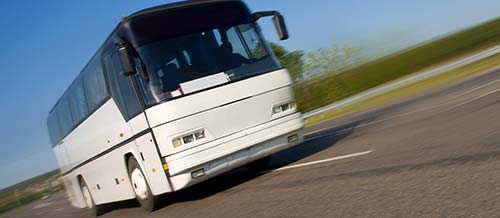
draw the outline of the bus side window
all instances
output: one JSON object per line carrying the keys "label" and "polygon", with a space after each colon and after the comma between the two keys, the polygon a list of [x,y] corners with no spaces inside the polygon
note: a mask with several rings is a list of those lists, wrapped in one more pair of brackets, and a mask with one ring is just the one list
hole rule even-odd
{"label": "bus side window", "polygon": [[129,78],[124,75],[117,52],[115,52],[110,56],[106,56],[104,60],[106,67],[109,79],[112,95],[121,111],[124,117],[127,121],[139,114],[142,110],[140,103]]}
{"label": "bus side window", "polygon": [[88,107],[91,112],[97,109],[109,95],[106,85],[106,81],[103,73],[100,55],[99,57],[92,61],[84,72],[83,79],[83,84]]}
{"label": "bus side window", "polygon": [[64,95],[60,100],[55,109],[59,119],[58,118],[59,123],[59,127],[61,131],[61,135],[60,139],[64,138],[71,130],[72,129],[75,122],[73,120],[69,106],[67,99],[67,95]]}
{"label": "bus side window", "polygon": [[70,109],[74,123],[74,125],[76,125],[82,121],[88,114],[89,110],[88,109],[87,102],[85,96],[82,81],[82,79],[80,78],[76,80],[76,81],[70,89],[69,94],[71,96],[68,100]]}

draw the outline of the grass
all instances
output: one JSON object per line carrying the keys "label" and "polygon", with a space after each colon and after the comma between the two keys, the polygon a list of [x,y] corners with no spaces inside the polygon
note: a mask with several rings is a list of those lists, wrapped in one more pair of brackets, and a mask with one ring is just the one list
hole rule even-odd
{"label": "grass", "polygon": [[25,205],[59,191],[64,188],[63,184],[60,179],[59,170],[55,170],[50,172],[49,172],[25,181],[1,190],[0,191],[0,215],[8,211]]}
{"label": "grass", "polygon": [[350,69],[338,74],[326,73],[319,77],[297,84],[295,88],[298,106],[303,112],[307,112],[353,95],[374,87],[418,71],[431,66],[436,65],[467,54],[473,51],[496,45],[500,42],[500,18],[496,19],[433,41],[375,61]]}
{"label": "grass", "polygon": [[500,68],[500,54],[498,54],[465,66],[439,75],[410,85],[375,96],[367,100],[355,103],[319,114],[305,120],[306,125],[311,125],[329,120],[352,113],[367,110],[367,109],[376,107],[403,99],[430,89],[438,87],[462,80],[496,68]]}

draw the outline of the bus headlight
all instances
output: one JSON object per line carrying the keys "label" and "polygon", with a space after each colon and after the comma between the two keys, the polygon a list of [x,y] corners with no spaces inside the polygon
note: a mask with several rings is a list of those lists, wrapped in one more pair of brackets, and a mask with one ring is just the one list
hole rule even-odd
{"label": "bus headlight", "polygon": [[181,139],[179,138],[174,138],[176,139],[172,140],[172,143],[174,147],[175,148],[182,145]]}
{"label": "bus headlight", "polygon": [[196,140],[202,139],[205,138],[205,132],[204,130],[200,130],[194,133],[194,135]]}
{"label": "bus headlight", "polygon": [[182,140],[184,144],[186,144],[190,143],[194,141],[194,136],[192,135],[188,135],[183,137],[182,136]]}
{"label": "bus headlight", "polygon": [[184,144],[188,144],[196,141],[204,139],[206,137],[205,130],[206,129],[201,129],[184,135],[180,137],[177,137],[172,140],[172,144],[174,148],[176,148]]}
{"label": "bus headlight", "polygon": [[293,101],[282,104],[276,105],[273,108],[273,114],[275,114],[287,111],[295,108],[296,107],[296,103]]}

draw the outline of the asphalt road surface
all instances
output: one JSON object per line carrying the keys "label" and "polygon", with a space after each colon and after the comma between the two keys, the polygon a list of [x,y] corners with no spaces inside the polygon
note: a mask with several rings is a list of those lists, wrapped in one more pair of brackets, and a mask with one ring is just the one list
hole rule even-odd
{"label": "asphalt road surface", "polygon": [[[313,126],[307,129],[307,140],[302,144],[273,156],[270,166],[261,173],[253,173],[243,167],[183,191],[165,196],[161,209],[149,214],[142,211],[133,200],[109,205],[103,217],[173,217],[177,218],[200,217],[232,218],[257,217],[469,217],[500,217],[500,69],[457,84],[429,92],[401,102]],[[65,198],[63,192],[22,208],[5,215],[9,217],[92,217],[88,211],[71,207]]]}

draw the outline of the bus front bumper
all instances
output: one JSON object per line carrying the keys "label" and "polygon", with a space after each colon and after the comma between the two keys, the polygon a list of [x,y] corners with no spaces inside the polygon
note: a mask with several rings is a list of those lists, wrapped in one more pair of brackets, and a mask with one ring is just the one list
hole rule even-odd
{"label": "bus front bumper", "polygon": [[[171,172],[170,181],[174,191],[180,190],[246,164],[259,159],[266,157],[295,145],[300,144],[303,140],[303,136],[302,129],[304,125],[302,119],[301,114],[297,113],[261,126],[258,126],[246,131],[245,136],[236,139],[214,147],[169,162],[169,165],[176,165],[179,170]],[[195,162],[185,160],[194,160],[199,160]]]}

